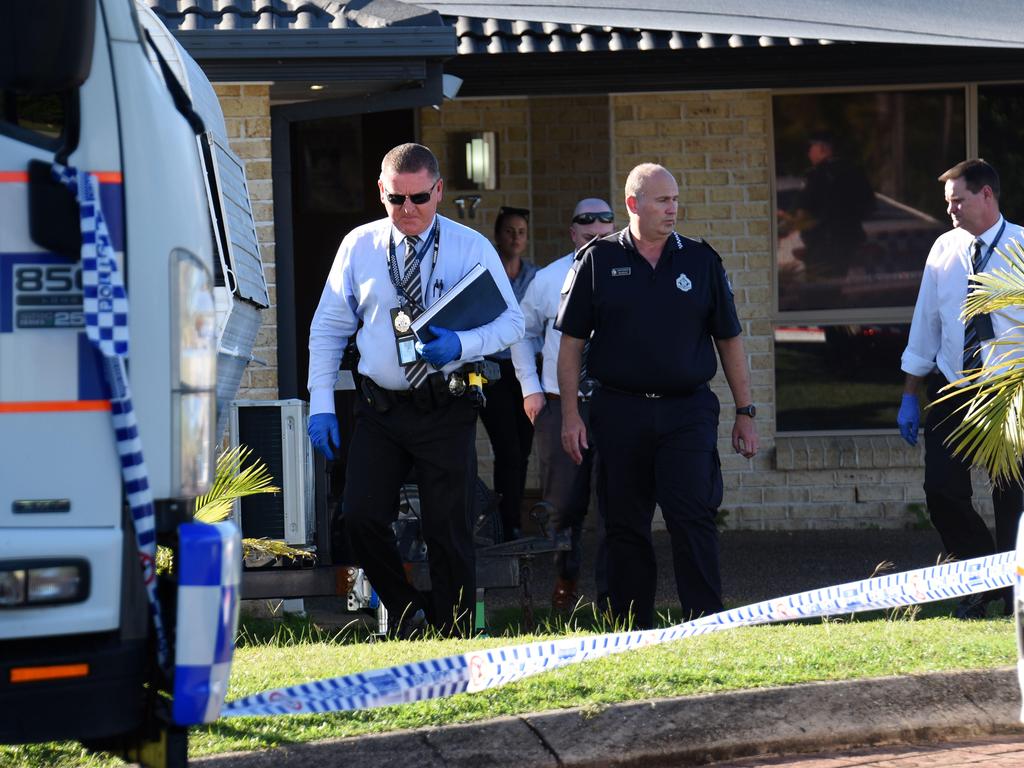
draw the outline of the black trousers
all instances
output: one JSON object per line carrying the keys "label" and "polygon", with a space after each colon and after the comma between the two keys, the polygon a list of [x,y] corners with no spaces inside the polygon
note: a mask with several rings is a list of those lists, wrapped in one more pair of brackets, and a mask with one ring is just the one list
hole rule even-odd
{"label": "black trousers", "polygon": [[653,399],[598,389],[591,402],[590,425],[598,455],[598,500],[605,513],[609,592],[613,614],[623,620],[632,613],[635,627],[653,628],[657,569],[650,528],[656,503],[661,507],[670,536],[677,591],[684,619],[722,611],[718,532],[715,519],[723,493],[721,470],[717,449],[718,399],[706,386],[690,396]]}
{"label": "black trousers", "polygon": [[491,442],[494,456],[493,488],[501,497],[500,508],[505,538],[511,538],[513,530],[522,528],[521,509],[529,458],[533,437],[533,426],[524,411],[522,390],[516,377],[512,360],[499,360],[501,379],[485,387],[486,405],[480,411],[480,416]]}
{"label": "black trousers", "polygon": [[[420,410],[410,400],[400,401],[384,414],[374,411],[363,400],[358,401],[342,505],[342,515],[351,551],[396,623],[422,607],[431,623],[443,632],[472,632],[475,597],[475,555],[469,518],[471,480],[475,478],[475,431],[476,409],[468,398],[459,398],[431,411]],[[420,496],[422,533],[428,550],[431,593],[429,605],[409,583],[396,546],[392,524],[397,517],[399,488],[414,467]]]}
{"label": "black trousers", "polygon": [[[962,421],[964,413],[954,413],[968,398],[964,395],[932,406],[927,413],[924,435],[925,445],[925,478],[924,487],[929,515],[942,540],[946,553],[963,560],[1015,549],[1018,523],[1024,504],[1024,490],[1015,482],[993,483],[992,493],[995,523],[995,542],[984,520],[972,505],[973,490],[970,473],[970,462],[954,456],[945,441]],[[940,396],[938,390],[949,383],[940,374],[928,377],[928,398],[933,402]],[[1012,589],[990,592],[989,599],[1004,598],[1006,607],[1012,606]]]}

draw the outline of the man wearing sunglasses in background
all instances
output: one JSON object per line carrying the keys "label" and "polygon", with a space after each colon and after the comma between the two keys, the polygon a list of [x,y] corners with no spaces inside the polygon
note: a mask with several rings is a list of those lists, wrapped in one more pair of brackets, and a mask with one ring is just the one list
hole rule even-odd
{"label": "man wearing sunglasses in background", "polygon": [[[525,339],[512,346],[511,352],[516,375],[522,388],[523,410],[534,426],[539,461],[542,499],[555,509],[555,530],[571,529],[571,550],[556,553],[556,582],[552,596],[552,608],[559,613],[573,610],[579,597],[577,587],[582,557],[581,536],[583,519],[589,507],[594,451],[583,451],[581,464],[577,467],[562,448],[561,435],[562,424],[557,375],[557,360],[561,334],[554,326],[562,289],[576,253],[595,238],[613,232],[614,216],[608,202],[588,197],[576,205],[569,231],[574,250],[538,271],[520,303],[526,325]],[[598,603],[601,608],[607,593],[607,582],[604,564],[603,522],[598,528],[598,546],[595,561],[595,577]],[[581,416],[586,420],[591,387],[589,381],[583,380],[579,395]],[[542,369],[538,374],[534,338],[542,344]]]}
{"label": "man wearing sunglasses in background", "polygon": [[[334,387],[343,350],[354,333],[358,350],[361,398],[357,400],[341,513],[351,551],[392,616],[397,617],[396,635],[409,638],[428,622],[444,633],[471,631],[475,592],[475,558],[468,511],[475,470],[474,449],[477,412],[474,401],[466,395],[466,367],[522,338],[524,320],[497,253],[482,235],[435,212],[444,190],[436,158],[426,146],[403,143],[384,156],[378,186],[387,217],[356,228],[343,238],[310,328],[310,407],[309,436],[315,448],[330,461],[340,444],[339,422],[334,412]],[[489,269],[508,307],[489,324],[463,332],[431,327],[437,338],[420,346],[410,332],[410,322],[478,263]],[[391,526],[397,515],[399,488],[414,468],[421,504],[422,533],[428,549],[432,592],[429,603],[408,583]]]}

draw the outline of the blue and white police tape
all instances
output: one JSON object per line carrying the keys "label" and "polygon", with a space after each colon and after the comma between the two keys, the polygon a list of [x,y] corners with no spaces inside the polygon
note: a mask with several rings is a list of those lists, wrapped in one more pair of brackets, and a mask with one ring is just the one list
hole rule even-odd
{"label": "blue and white police tape", "polygon": [[873,578],[761,602],[664,629],[565,638],[470,652],[465,654],[360,673],[262,692],[225,704],[221,717],[313,713],[372,708],[484,690],[563,666],[639,648],[736,627],[914,605],[1012,586],[1015,578],[1015,552],[1006,553]]}
{"label": "blue and white police tape", "polygon": [[136,539],[156,640],[158,662],[165,670],[169,663],[169,646],[159,607],[156,573],[156,541],[154,508],[126,371],[128,352],[128,299],[100,201],[98,178],[94,174],[54,164],[52,170],[54,177],[76,194],[80,212],[83,301],[87,338],[102,356],[106,381],[110,392],[112,420],[125,493],[133,519]]}
{"label": "blue and white police tape", "polygon": [[177,626],[172,717],[177,725],[188,725],[211,722],[217,719],[226,695],[238,618],[242,561],[241,532],[233,522],[221,522],[216,524],[190,523],[179,525]]}

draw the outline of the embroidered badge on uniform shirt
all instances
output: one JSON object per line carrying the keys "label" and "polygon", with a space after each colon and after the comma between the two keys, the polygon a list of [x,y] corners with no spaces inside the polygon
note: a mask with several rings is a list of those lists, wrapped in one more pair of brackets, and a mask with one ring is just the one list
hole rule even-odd
{"label": "embroidered badge on uniform shirt", "polygon": [[631,274],[631,267],[615,267],[617,268],[612,268],[611,273],[611,277],[627,276]]}
{"label": "embroidered badge on uniform shirt", "polygon": [[678,289],[684,292],[690,291],[692,287],[692,283],[690,279],[684,274],[686,273],[681,273],[676,281],[676,285]]}

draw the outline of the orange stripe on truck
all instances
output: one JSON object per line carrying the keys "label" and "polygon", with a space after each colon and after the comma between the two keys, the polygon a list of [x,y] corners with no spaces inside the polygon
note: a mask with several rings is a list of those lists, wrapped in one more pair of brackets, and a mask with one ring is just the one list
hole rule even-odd
{"label": "orange stripe on truck", "polygon": [[36,401],[0,402],[0,414],[8,413],[72,412],[103,411],[109,411],[111,407],[109,400],[84,400],[80,401]]}
{"label": "orange stripe on truck", "polygon": [[50,680],[85,677],[89,675],[89,665],[84,663],[42,667],[11,668],[9,679],[12,684]]}
{"label": "orange stripe on truck", "polygon": [[[0,183],[28,183],[28,173],[23,171],[0,171]],[[97,176],[100,183],[112,183],[119,184],[123,182],[123,176],[121,172],[113,171],[97,171],[93,174]]]}

